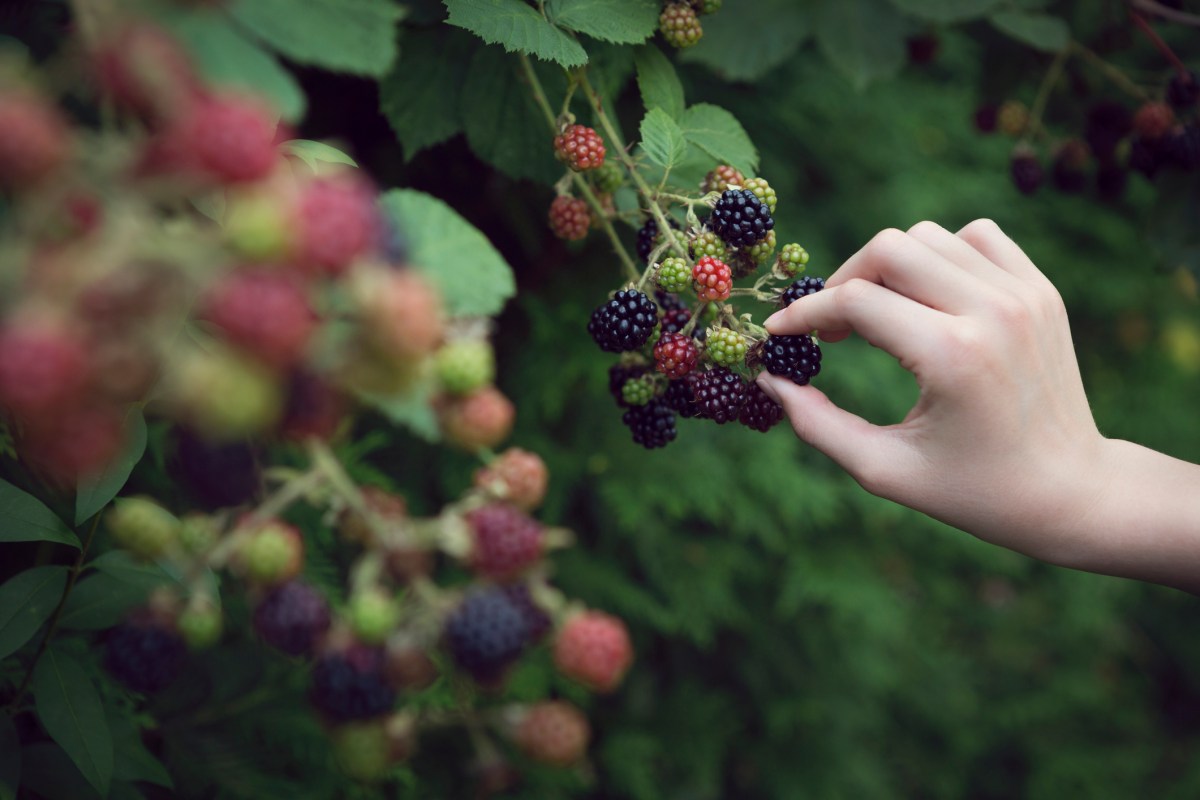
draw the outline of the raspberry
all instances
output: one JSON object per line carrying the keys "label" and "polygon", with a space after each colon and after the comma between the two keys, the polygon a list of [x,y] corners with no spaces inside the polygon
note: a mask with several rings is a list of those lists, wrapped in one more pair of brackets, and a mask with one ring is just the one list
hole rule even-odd
{"label": "raspberry", "polygon": [[742,186],[745,181],[744,175],[732,166],[721,164],[708,173],[702,182],[700,188],[705,193],[726,191],[731,185]]}
{"label": "raspberry", "polygon": [[767,234],[765,238],[758,243],[754,245],[746,251],[754,267],[760,266],[768,262],[775,251],[776,247],[776,235],[774,230],[770,230]]}
{"label": "raspberry", "polygon": [[501,503],[494,503],[467,513],[465,518],[472,531],[472,544],[469,559],[471,569],[477,574],[498,580],[510,580],[541,559],[543,545],[543,533],[541,524],[513,506]]}
{"label": "raspberry", "polygon": [[1120,102],[1106,100],[1095,103],[1088,111],[1084,137],[1091,152],[1097,159],[1108,160],[1113,156],[1119,143],[1132,129],[1132,116],[1130,110]]}
{"label": "raspberry", "polygon": [[296,441],[303,441],[308,439],[329,440],[335,435],[346,413],[346,400],[342,393],[322,377],[301,368],[292,372],[289,378],[287,396],[279,431],[283,438]]}
{"label": "raspberry", "polygon": [[671,379],[679,379],[694,369],[699,358],[699,352],[692,338],[679,333],[668,333],[663,335],[654,348],[654,355],[656,363],[656,370]]}
{"label": "raspberry", "polygon": [[627,407],[638,406],[643,406],[649,402],[656,396],[657,384],[653,375],[645,374],[627,380],[621,389],[622,405]]}
{"label": "raspberry", "polygon": [[263,597],[255,609],[253,620],[255,629],[264,642],[289,655],[302,656],[312,653],[319,639],[324,635],[331,625],[331,615],[328,603],[323,595],[315,588],[299,580],[294,580],[275,587]]}
{"label": "raspberry", "polygon": [[769,212],[773,215],[776,209],[777,199],[776,192],[764,178],[751,178],[745,180],[742,185],[743,188],[752,191],[767,207]]}
{"label": "raspberry", "polygon": [[630,288],[616,292],[610,300],[595,309],[588,324],[588,331],[601,349],[607,352],[617,352],[637,350],[646,344],[658,322],[658,308],[645,293]]}
{"label": "raspberry", "polygon": [[992,133],[996,130],[998,123],[998,107],[994,104],[986,104],[977,108],[973,115],[973,119],[976,129],[981,133]]}
{"label": "raspberry", "polygon": [[1024,132],[1029,122],[1029,110],[1022,102],[1014,100],[1010,100],[1003,103],[997,111],[997,125],[1002,132],[1010,136],[1019,136]]}
{"label": "raspberry", "polygon": [[150,560],[160,557],[175,547],[179,541],[181,523],[175,516],[151,499],[140,497],[115,499],[112,509],[105,514],[105,521],[109,531],[120,546],[139,557]]}
{"label": "raspberry", "polygon": [[438,667],[423,648],[410,641],[400,638],[392,637],[386,648],[385,672],[391,685],[402,691],[420,691],[431,685],[440,674]]}
{"label": "raspberry", "polygon": [[486,466],[476,470],[474,477],[474,485],[492,493],[521,509],[528,511],[538,507],[545,497],[548,481],[547,467],[541,457],[534,453],[515,447],[506,450]]}
{"label": "raspberry", "polygon": [[512,402],[494,387],[489,386],[462,397],[452,398],[441,405],[439,418],[442,432],[449,442],[469,451],[494,447],[507,438],[512,429],[516,412]]}
{"label": "raspberry", "polygon": [[0,90],[0,186],[12,188],[27,188],[45,179],[58,170],[69,157],[70,139],[67,124],[55,106],[39,96],[21,91]]}
{"label": "raspberry", "polygon": [[747,390],[745,402],[738,417],[738,421],[749,428],[762,432],[766,432],[783,418],[783,408],[760,388],[756,382],[751,382]]}
{"label": "raspberry", "polygon": [[609,368],[609,391],[619,406],[624,407],[630,405],[623,400],[623,388],[630,379],[644,375],[647,371],[647,367],[640,365],[626,365],[618,363]]}
{"label": "raspberry", "polygon": [[807,276],[792,283],[781,292],[778,299],[779,308],[785,308],[802,297],[821,291],[826,286],[823,278],[812,276]]}
{"label": "raspberry", "polygon": [[775,270],[778,274],[789,277],[793,277],[805,271],[806,266],[809,260],[809,254],[800,244],[790,243],[783,246],[776,261]]}
{"label": "raspberry", "polygon": [[495,367],[493,351],[491,345],[484,339],[459,339],[444,345],[435,355],[435,369],[439,382],[445,391],[457,395],[468,394],[491,383],[494,379]]}
{"label": "raspberry", "polygon": [[456,664],[480,682],[490,683],[502,678],[505,671],[520,655],[529,640],[531,629],[528,621],[500,587],[489,587],[471,592],[447,620],[445,628],[446,644]]}
{"label": "raspberry", "polygon": [[574,124],[569,126],[554,138],[554,149],[556,158],[567,165],[572,170],[578,172],[597,169],[604,164],[605,150],[603,140],[594,129],[580,124]]}
{"label": "raspberry", "polygon": [[276,162],[276,124],[270,111],[256,100],[228,94],[219,94],[195,99],[176,121],[174,129],[169,133],[170,147],[179,153],[185,167],[193,167],[203,174],[224,183],[236,183],[260,180],[271,172]]}
{"label": "raspberry", "polygon": [[[636,251],[641,261],[647,261],[651,253],[661,240],[657,221],[652,217],[638,230],[636,244]],[[667,219],[672,229],[678,229],[678,224],[672,219]]]}
{"label": "raspberry", "polygon": [[175,115],[201,91],[201,83],[185,51],[177,40],[158,26],[143,22],[128,24],[100,43],[95,53],[95,73],[102,90],[120,106],[152,122],[157,122]]}
{"label": "raspberry", "polygon": [[725,424],[736,419],[744,402],[746,390],[746,382],[737,374],[723,367],[717,367],[699,375],[693,385],[693,389],[700,415],[721,424]]}
{"label": "raspberry", "polygon": [[560,195],[555,197],[551,204],[548,217],[550,228],[556,237],[569,241],[577,241],[585,238],[591,225],[591,213],[585,200],[565,195]]}
{"label": "raspberry", "polygon": [[589,171],[590,177],[594,187],[599,193],[610,194],[616,191],[624,184],[624,175],[619,165],[607,162]]}
{"label": "raspberry", "polygon": [[524,583],[514,583],[506,586],[502,589],[506,597],[512,604],[524,617],[529,627],[527,641],[530,645],[539,642],[552,627],[553,622],[549,614],[534,601],[528,585]]}
{"label": "raspberry", "polygon": [[819,346],[806,334],[792,336],[771,335],[764,343],[761,358],[763,366],[772,374],[786,377],[799,385],[805,385],[819,373],[822,355]]}
{"label": "raspberry", "polygon": [[595,691],[605,693],[613,691],[621,681],[632,663],[633,653],[627,629],[621,620],[604,612],[586,611],[568,619],[558,634],[554,644],[554,662],[559,671]]}
{"label": "raspberry", "polygon": [[705,256],[697,261],[692,270],[693,287],[698,297],[704,300],[715,301],[729,299],[732,287],[732,272],[729,266],[723,262],[710,256]]}
{"label": "raspberry", "polygon": [[133,612],[124,622],[109,630],[105,636],[105,667],[116,680],[135,692],[148,693],[157,692],[172,683],[181,671],[187,652],[186,643],[173,628],[147,609]]}
{"label": "raspberry", "polygon": [[67,328],[48,321],[14,319],[0,329],[0,406],[20,418],[51,421],[64,408],[76,402],[85,391],[89,382],[89,353],[83,341]]}
{"label": "raspberry", "polygon": [[925,33],[919,35],[908,37],[906,41],[909,63],[919,66],[930,63],[935,57],[940,47],[940,39],[935,33]]}
{"label": "raspberry", "polygon": [[672,2],[665,6],[659,17],[659,29],[666,41],[675,48],[685,48],[695,45],[702,37],[704,31],[694,9],[688,2]]}
{"label": "raspberry", "polygon": [[1060,191],[1067,193],[1077,193],[1083,190],[1087,184],[1088,180],[1086,169],[1089,158],[1088,146],[1082,141],[1078,139],[1071,139],[1064,143],[1056,153],[1052,164],[1051,175],[1054,186]]}
{"label": "raspberry", "polygon": [[412,269],[397,270],[374,270],[358,273],[352,289],[358,303],[365,332],[374,344],[385,352],[402,359],[418,359],[431,353],[442,340],[445,326],[440,295],[434,286],[422,275]]}
{"label": "raspberry", "polygon": [[1161,151],[1163,163],[1182,171],[1191,171],[1200,166],[1200,128],[1195,123],[1184,126],[1176,126],[1164,136],[1161,142]]}
{"label": "raspberry", "polygon": [[257,524],[249,531],[240,531],[236,535],[245,536],[237,550],[236,563],[247,580],[255,583],[271,585],[288,581],[298,575],[303,566],[304,550],[304,538],[298,529],[277,519],[271,519]]}
{"label": "raspberry", "polygon": [[1148,140],[1155,140],[1160,138],[1171,128],[1175,121],[1175,115],[1170,105],[1160,102],[1146,102],[1136,112],[1133,119],[1133,127],[1139,137]]}
{"label": "raspberry", "polygon": [[679,292],[691,286],[691,269],[683,259],[676,257],[669,257],[664,260],[657,271],[655,278],[657,285],[666,292]]}
{"label": "raspberry", "polygon": [[696,402],[694,391],[694,373],[683,379],[669,382],[663,400],[664,404],[683,418],[692,418],[700,415],[699,409]]}
{"label": "raspberry", "polygon": [[221,328],[227,340],[275,368],[288,368],[300,360],[317,323],[303,288],[287,274],[278,270],[266,271],[242,271],[225,277],[210,291],[200,316]]}
{"label": "raspberry", "polygon": [[630,407],[622,416],[623,423],[629,427],[634,442],[648,449],[664,447],[676,438],[677,433],[674,413],[663,401],[655,399],[645,405]]}
{"label": "raspberry", "polygon": [[694,258],[700,258],[710,256],[724,261],[728,256],[729,250],[719,236],[711,231],[703,230],[689,243],[689,253]]}
{"label": "raspberry", "polygon": [[746,189],[729,189],[724,192],[716,203],[708,224],[730,247],[750,247],[762,240],[775,225],[767,208],[754,193]]}
{"label": "raspberry", "polygon": [[177,629],[188,647],[193,650],[203,650],[215,645],[220,639],[223,628],[223,621],[220,608],[210,600],[206,599],[202,601],[190,603],[180,614],[176,622]]}
{"label": "raspberry", "polygon": [[706,342],[706,352],[710,359],[717,364],[724,367],[733,367],[743,362],[748,348],[748,342],[745,336],[729,328],[714,328],[709,331]]}
{"label": "raspberry", "polygon": [[[400,526],[408,515],[406,501],[401,497],[376,486],[363,486],[360,491],[364,504],[380,524],[392,528]],[[376,543],[377,535],[365,516],[352,508],[346,508],[338,522],[338,533],[346,541],[368,544]]]}
{"label": "raspberry", "polygon": [[378,588],[370,588],[354,592],[350,598],[346,611],[351,629],[360,642],[369,645],[381,645],[398,623],[400,615],[395,599],[390,593]]}
{"label": "raspberry", "polygon": [[1015,186],[1023,194],[1030,195],[1036,192],[1043,182],[1043,170],[1036,155],[1028,151],[1017,151],[1012,157],[1010,168],[1011,176]]}
{"label": "raspberry", "polygon": [[173,454],[168,464],[172,477],[182,485],[193,502],[205,510],[212,510],[239,505],[252,500],[258,495],[261,487],[261,475],[257,452],[249,443],[242,441],[214,442],[187,428],[177,428],[174,435]]}
{"label": "raspberry", "polygon": [[354,261],[375,248],[380,238],[379,214],[374,190],[367,182],[351,174],[312,180],[304,186],[298,199],[293,227],[296,232],[298,257],[302,263],[333,276],[344,274]]}
{"label": "raspberry", "polygon": [[380,649],[353,642],[342,650],[330,652],[318,659],[313,669],[310,697],[313,704],[324,716],[336,722],[366,719],[380,716],[392,709],[396,699],[395,690],[387,683],[384,673],[384,652]]}
{"label": "raspberry", "polygon": [[527,710],[520,720],[514,735],[515,742],[524,753],[534,760],[555,766],[566,767],[578,761],[585,753],[590,737],[590,727],[586,717],[578,708],[562,700],[551,700],[538,703]]}
{"label": "raspberry", "polygon": [[1195,105],[1200,98],[1200,83],[1195,72],[1189,70],[1185,72],[1176,72],[1169,80],[1166,91],[1166,100],[1174,109],[1185,110]]}

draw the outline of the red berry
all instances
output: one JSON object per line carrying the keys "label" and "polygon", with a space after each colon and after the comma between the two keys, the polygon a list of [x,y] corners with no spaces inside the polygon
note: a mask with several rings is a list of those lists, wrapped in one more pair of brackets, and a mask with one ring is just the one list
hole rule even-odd
{"label": "red berry", "polygon": [[438,667],[425,650],[413,642],[393,637],[387,644],[385,652],[385,673],[391,685],[401,691],[419,691],[431,685],[440,674]]}
{"label": "red berry", "polygon": [[550,207],[549,214],[549,224],[554,234],[559,238],[570,241],[576,241],[585,238],[591,223],[591,215],[587,204],[584,200],[564,195],[560,195],[555,198]]}
{"label": "red berry", "polygon": [[450,442],[468,450],[494,447],[506,438],[511,431],[515,416],[515,409],[511,401],[493,387],[487,387],[467,396],[453,398],[443,404],[440,410],[440,420],[443,433]]}
{"label": "red berry", "polygon": [[293,366],[300,360],[317,323],[303,287],[291,276],[278,270],[254,270],[234,273],[223,278],[208,295],[202,316],[219,327],[230,342],[247,351],[270,366],[281,369]]}
{"label": "red berry", "polygon": [[12,188],[25,188],[44,179],[57,170],[68,158],[70,144],[67,124],[56,107],[45,99],[29,92],[7,90],[0,93],[0,186]]}
{"label": "red berry", "polygon": [[299,255],[302,261],[333,275],[340,275],[358,258],[372,249],[378,238],[378,214],[375,203],[375,192],[366,182],[351,175],[314,180],[305,186],[299,199],[295,224],[299,242]]}
{"label": "red berry", "polygon": [[557,667],[563,674],[576,680],[595,691],[608,693],[615,689],[632,663],[633,653],[627,629],[621,620],[604,612],[588,611],[568,619],[559,633],[554,644],[554,660]]}
{"label": "red berry", "polygon": [[541,558],[543,537],[541,524],[511,505],[497,503],[469,512],[466,516],[466,520],[472,531],[473,542],[469,558],[472,569],[478,574],[498,580],[511,579]]}
{"label": "red berry", "polygon": [[362,324],[369,339],[384,352],[402,359],[420,358],[431,353],[442,340],[444,332],[441,298],[434,286],[420,274],[411,270],[375,270],[362,273],[354,289],[361,307]]}
{"label": "red berry", "polygon": [[52,482],[65,487],[76,483],[79,478],[97,473],[109,465],[118,455],[125,438],[123,411],[107,406],[94,407],[72,407],[63,411],[50,420],[42,420],[26,429],[17,443],[17,448],[23,459]]}
{"label": "red berry", "polygon": [[64,326],[48,321],[15,319],[0,329],[0,405],[10,413],[27,420],[52,422],[64,407],[74,404],[90,382],[90,355],[82,340]]}
{"label": "red berry", "polygon": [[152,166],[161,165],[177,171],[195,172],[223,183],[235,183],[261,180],[271,172],[276,162],[277,125],[271,112],[256,100],[235,95],[226,94],[199,98],[190,103],[158,146],[158,151],[150,154]]}
{"label": "red berry", "polygon": [[569,766],[580,759],[586,751],[590,735],[590,726],[584,714],[574,706],[562,700],[542,701],[529,709],[520,720],[514,736],[519,748],[535,760],[557,766]]}
{"label": "red berry", "polygon": [[694,369],[700,355],[692,337],[677,333],[667,333],[662,336],[654,348],[654,354],[657,371],[672,379],[679,379]]}
{"label": "red berry", "polygon": [[580,124],[573,124],[568,127],[554,139],[555,158],[567,164],[569,168],[577,172],[600,168],[604,164],[605,150],[602,138],[594,129]]}
{"label": "red berry", "polygon": [[528,451],[513,447],[503,452],[487,466],[476,471],[474,478],[475,486],[495,493],[502,499],[528,512],[540,505],[545,496],[548,480],[548,472],[542,457]]}
{"label": "red berry", "polygon": [[175,115],[200,92],[201,85],[189,58],[178,41],[158,26],[141,21],[126,26],[101,43],[94,56],[96,75],[102,90],[120,106],[153,121]]}
{"label": "red berry", "polygon": [[705,256],[697,261],[692,272],[695,292],[701,299],[711,301],[724,300],[729,298],[732,287],[732,272],[729,266],[715,257]]}
{"label": "red berry", "polygon": [[702,192],[724,192],[732,185],[743,186],[745,181],[744,175],[734,167],[727,165],[719,165],[707,174],[701,185]]}
{"label": "red berry", "polygon": [[1147,102],[1140,107],[1134,115],[1133,124],[1134,129],[1140,137],[1146,140],[1156,140],[1162,137],[1173,125],[1175,121],[1175,114],[1170,105],[1162,102]]}
{"label": "red berry", "polygon": [[321,376],[304,370],[297,370],[291,375],[287,388],[287,397],[279,432],[284,439],[303,441],[308,439],[329,440],[334,436],[346,415],[347,407],[346,399],[338,389]]}

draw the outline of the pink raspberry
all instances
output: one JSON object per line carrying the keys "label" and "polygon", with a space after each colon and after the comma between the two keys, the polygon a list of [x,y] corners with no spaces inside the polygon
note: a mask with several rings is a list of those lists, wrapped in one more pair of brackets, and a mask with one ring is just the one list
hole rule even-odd
{"label": "pink raspberry", "polygon": [[317,323],[303,287],[289,275],[280,271],[257,270],[237,272],[226,276],[211,290],[205,304],[203,316],[220,328],[229,341],[252,354],[270,366],[281,369],[293,366],[300,360]]}
{"label": "pink raspberry", "polygon": [[358,258],[372,249],[379,239],[378,213],[375,203],[375,192],[366,182],[351,175],[316,179],[303,188],[298,203],[295,226],[299,240],[299,256],[302,261],[335,276],[343,273]]}
{"label": "pink raspberry", "polygon": [[256,181],[266,177],[276,165],[277,124],[271,112],[257,100],[233,94],[218,94],[195,99],[180,116],[158,146],[158,152],[151,154],[151,164],[185,172],[194,171],[223,183],[236,183]]}

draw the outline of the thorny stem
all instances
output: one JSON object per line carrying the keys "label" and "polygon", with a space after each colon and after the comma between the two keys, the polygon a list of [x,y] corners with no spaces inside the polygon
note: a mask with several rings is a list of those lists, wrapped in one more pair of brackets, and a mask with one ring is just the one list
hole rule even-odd
{"label": "thorny stem", "polygon": [[1071,50],[1082,57],[1121,90],[1141,100],[1149,99],[1147,92],[1133,81],[1122,71],[1106,61],[1093,51],[1080,43],[1073,41],[1070,46]]}
{"label": "thorny stem", "polygon": [[1180,75],[1188,74],[1188,69],[1171,48],[1139,13],[1131,9],[1130,16],[1134,23],[1150,40],[1153,45],[1172,65]]}
{"label": "thorny stem", "polygon": [[[636,265],[625,248],[591,188],[580,174],[572,173],[572,180],[577,190],[585,199],[597,220],[609,239],[624,269],[629,280],[637,281],[639,277]],[[558,132],[557,119],[550,105],[543,88],[526,54],[519,54],[519,60],[523,74],[532,92],[535,102],[542,111],[554,135]]]}

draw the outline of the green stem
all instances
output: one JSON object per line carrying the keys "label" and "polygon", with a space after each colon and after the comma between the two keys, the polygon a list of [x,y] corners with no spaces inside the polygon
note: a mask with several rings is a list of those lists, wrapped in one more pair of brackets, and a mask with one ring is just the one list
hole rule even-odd
{"label": "green stem", "polygon": [[1070,46],[1071,51],[1082,57],[1117,87],[1128,94],[1142,101],[1149,99],[1148,93],[1131,79],[1122,71],[1106,61],[1093,51],[1080,43],[1073,41]]}
{"label": "green stem", "polygon": [[1044,134],[1045,130],[1041,121],[1050,93],[1060,77],[1070,52],[1070,46],[1057,53],[1054,60],[1045,75],[1040,85],[1031,110],[1028,131],[1033,134]]}

